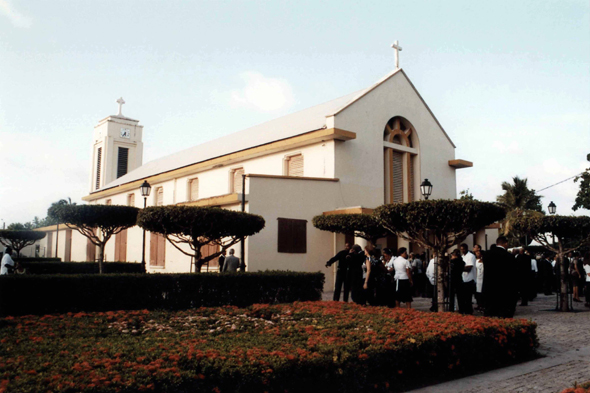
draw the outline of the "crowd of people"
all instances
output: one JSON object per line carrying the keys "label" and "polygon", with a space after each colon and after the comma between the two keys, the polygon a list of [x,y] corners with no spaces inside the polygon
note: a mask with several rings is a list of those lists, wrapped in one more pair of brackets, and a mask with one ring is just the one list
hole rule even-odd
{"label": "crowd of people", "polygon": [[[439,307],[464,314],[472,314],[477,311],[489,316],[508,318],[513,317],[519,300],[521,306],[527,306],[530,301],[534,300],[539,292],[549,295],[560,290],[561,272],[553,256],[547,253],[533,254],[524,247],[509,251],[507,239],[501,235],[489,251],[484,251],[477,243],[470,251],[467,244],[462,244],[447,257],[441,258],[443,291],[447,300],[444,305],[437,302],[436,285],[438,261],[434,258],[427,262],[424,254],[410,254],[404,246],[395,251],[388,248],[381,250],[370,245],[364,248],[346,243],[345,248],[327,262],[326,268],[337,262],[336,280],[333,301],[339,301],[342,293],[345,303],[351,298],[356,304],[398,307],[403,303],[409,309],[415,296],[432,297],[431,311],[436,311]],[[580,296],[586,295],[585,305],[590,308],[590,252],[583,257],[579,254],[571,253],[563,260],[567,285],[571,290],[574,302],[581,302]],[[472,304],[475,297],[475,310]]]}

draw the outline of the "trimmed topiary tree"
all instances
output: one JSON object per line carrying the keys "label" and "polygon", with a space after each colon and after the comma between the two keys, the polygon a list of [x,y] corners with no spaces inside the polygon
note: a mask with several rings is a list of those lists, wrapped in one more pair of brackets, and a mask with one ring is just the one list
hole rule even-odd
{"label": "trimmed topiary tree", "polygon": [[[195,262],[195,269],[198,273],[204,264],[220,255],[224,251],[246,237],[254,235],[264,228],[265,222],[261,216],[252,214],[211,207],[179,206],[158,206],[146,208],[140,211],[137,222],[139,226],[151,232],[159,233],[165,236],[168,241],[183,254],[193,257]],[[207,244],[219,246],[219,251],[206,257],[202,256],[201,248]],[[190,247],[190,253],[179,246],[184,243]]]}
{"label": "trimmed topiary tree", "polygon": [[[561,311],[569,311],[569,305],[567,299],[567,283],[566,278],[567,272],[565,264],[563,262],[563,256],[584,246],[590,244],[590,217],[584,216],[535,216],[528,215],[524,216],[520,216],[513,224],[517,230],[527,234],[546,248],[556,254],[556,260],[559,265],[560,279],[559,307]],[[553,240],[557,240],[557,245]]]}
{"label": "trimmed topiary tree", "polygon": [[415,202],[390,204],[378,207],[373,214],[381,225],[392,233],[432,251],[437,262],[437,297],[439,305],[444,302],[443,279],[443,268],[439,261],[450,248],[463,242],[468,235],[473,233],[485,226],[505,218],[505,210],[497,204],[472,200],[424,200]]}
{"label": "trimmed topiary tree", "polygon": [[355,235],[364,239],[375,245],[377,239],[387,236],[390,232],[386,229],[370,214],[337,214],[333,215],[321,215],[315,216],[312,220],[313,226],[321,230],[326,231],[345,234],[351,233],[355,233]]}
{"label": "trimmed topiary tree", "polygon": [[6,247],[10,247],[17,252],[17,257],[20,257],[20,252],[23,248],[27,246],[32,245],[37,241],[44,238],[47,234],[45,232],[28,230],[0,230],[0,243]]}
{"label": "trimmed topiary tree", "polygon": [[99,247],[98,264],[99,262],[99,273],[103,274],[104,249],[106,244],[112,236],[128,228],[136,225],[137,219],[138,208],[128,206],[114,205],[57,205],[51,208],[50,215],[57,218],[60,222],[65,223],[68,228],[76,230],[87,238],[95,245]]}

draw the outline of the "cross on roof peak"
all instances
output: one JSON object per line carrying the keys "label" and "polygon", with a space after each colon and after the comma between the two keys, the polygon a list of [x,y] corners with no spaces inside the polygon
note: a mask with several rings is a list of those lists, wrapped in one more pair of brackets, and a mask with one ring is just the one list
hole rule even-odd
{"label": "cross on roof peak", "polygon": [[117,102],[119,106],[118,109],[118,115],[116,116],[123,116],[122,113],[122,105],[126,103],[125,102],[121,96],[116,102]]}
{"label": "cross on roof peak", "polygon": [[403,50],[402,49],[400,45],[399,47],[399,42],[397,39],[391,46],[395,51],[395,63],[396,69],[399,69],[399,52]]}

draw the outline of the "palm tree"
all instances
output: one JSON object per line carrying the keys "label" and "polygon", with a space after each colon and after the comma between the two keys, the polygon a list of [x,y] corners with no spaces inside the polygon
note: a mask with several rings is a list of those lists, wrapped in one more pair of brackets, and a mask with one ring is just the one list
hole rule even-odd
{"label": "palm tree", "polygon": [[504,194],[497,196],[497,202],[506,209],[506,217],[502,223],[502,233],[509,238],[510,245],[519,245],[524,240],[522,234],[515,232],[512,227],[512,224],[517,217],[524,215],[539,214],[543,214],[541,200],[541,196],[537,195],[535,189],[528,189],[528,181],[526,178],[522,179],[516,176],[512,179],[514,183],[503,182],[501,186]]}

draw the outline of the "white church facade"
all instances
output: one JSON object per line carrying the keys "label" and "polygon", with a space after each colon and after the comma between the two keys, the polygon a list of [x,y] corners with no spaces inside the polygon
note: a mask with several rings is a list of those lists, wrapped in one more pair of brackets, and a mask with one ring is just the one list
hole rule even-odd
{"label": "white church facade", "polygon": [[[455,146],[402,69],[396,69],[369,88],[176,153],[147,163],[142,163],[142,143],[143,125],[119,113],[101,120],[94,130],[89,194],[83,198],[89,204],[131,205],[142,208],[145,203],[138,187],[146,180],[152,187],[146,206],[164,205],[215,206],[258,214],[265,218],[266,226],[260,233],[246,239],[244,246],[234,245],[237,257],[245,258],[248,271],[279,269],[298,271],[326,271],[324,263],[344,246],[345,236],[316,230],[310,222],[315,215],[348,212],[368,212],[384,203],[413,201],[421,198],[419,185],[427,178],[434,184],[431,199],[456,199],[456,169],[473,166],[470,162],[455,158]],[[190,258],[180,252],[158,235],[148,233],[146,239],[146,267],[149,272],[188,272],[191,268]],[[142,230],[135,226],[108,242],[105,252],[107,260],[142,261]],[[59,235],[58,255],[64,260],[94,260],[96,251],[82,235],[64,228]],[[55,229],[43,228],[48,234],[41,246],[47,257],[55,254]],[[402,239],[390,238],[378,241],[383,246],[408,246]],[[326,274],[326,289],[333,288],[333,274]],[[470,241],[484,244],[484,230]],[[202,270],[216,271],[217,263],[213,261]],[[355,241],[364,245],[362,238]]]}

